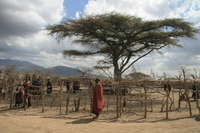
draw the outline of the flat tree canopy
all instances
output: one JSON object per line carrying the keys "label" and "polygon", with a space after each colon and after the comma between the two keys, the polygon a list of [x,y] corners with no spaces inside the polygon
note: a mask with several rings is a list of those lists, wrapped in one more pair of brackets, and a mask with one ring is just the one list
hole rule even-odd
{"label": "flat tree canopy", "polygon": [[157,20],[146,21],[141,18],[129,15],[112,12],[113,13],[108,13],[99,15],[95,15],[85,16],[79,19],[67,20],[54,25],[50,25],[45,29],[49,31],[48,35],[56,35],[57,42],[59,42],[68,37],[76,36],[77,37],[73,42],[74,44],[83,46],[87,49],[85,51],[71,50],[67,50],[63,51],[63,56],[81,56],[83,57],[97,54],[102,55],[106,58],[100,62],[114,65],[114,74],[115,80],[120,81],[124,72],[132,65],[140,59],[144,57],[154,51],[161,52],[160,49],[177,47],[181,48],[182,46],[178,44],[179,39],[183,38],[195,39],[195,34],[199,32],[198,30],[193,27],[191,23],[187,22],[182,19],[178,18],[171,19]]}

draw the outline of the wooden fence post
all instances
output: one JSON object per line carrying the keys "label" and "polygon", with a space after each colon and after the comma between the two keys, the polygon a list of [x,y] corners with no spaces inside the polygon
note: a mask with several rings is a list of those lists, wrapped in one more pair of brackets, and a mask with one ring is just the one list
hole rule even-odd
{"label": "wooden fence post", "polygon": [[144,118],[147,118],[147,88],[148,87],[144,86],[145,96],[145,107],[144,114]]}
{"label": "wooden fence post", "polygon": [[168,106],[169,94],[169,88],[167,86],[166,93],[166,119],[168,119]]}

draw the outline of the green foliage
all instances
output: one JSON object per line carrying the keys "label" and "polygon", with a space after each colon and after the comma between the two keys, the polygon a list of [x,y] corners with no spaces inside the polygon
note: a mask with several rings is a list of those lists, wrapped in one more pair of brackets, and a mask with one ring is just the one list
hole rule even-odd
{"label": "green foliage", "polygon": [[[200,32],[193,27],[191,23],[187,22],[182,19],[167,19],[161,20],[145,21],[138,17],[137,17],[113,12],[111,13],[96,15],[86,16],[79,19],[68,20],[55,25],[50,25],[45,29],[49,31],[49,35],[53,35],[56,34],[56,38],[59,42],[68,37],[76,36],[77,38],[72,42],[78,45],[84,46],[89,51],[66,50],[62,52],[66,56],[81,56],[83,57],[96,54],[101,54],[105,56],[105,58],[102,62],[106,63],[106,62],[110,63],[111,62],[115,69],[115,73],[118,73],[120,77],[121,74],[137,61],[142,58],[151,53],[155,51],[162,53],[159,49],[177,47],[181,48],[182,47],[179,43],[179,39],[183,38],[195,39],[195,34]],[[132,63],[129,59],[133,59]]]}
{"label": "green foliage", "polygon": [[126,74],[126,78],[132,80],[136,80],[147,79],[151,79],[151,76],[149,75],[147,75],[141,72],[133,72],[135,73],[131,73],[127,75]]}

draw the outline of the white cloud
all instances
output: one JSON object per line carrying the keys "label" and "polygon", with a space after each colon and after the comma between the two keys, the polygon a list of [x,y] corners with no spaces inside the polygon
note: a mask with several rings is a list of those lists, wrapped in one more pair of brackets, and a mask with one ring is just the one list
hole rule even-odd
{"label": "white cloud", "polygon": [[[0,0],[0,58],[15,59],[29,61],[45,67],[49,67],[61,65],[65,66],[74,67],[81,65],[88,66],[96,65],[96,61],[102,58],[97,56],[84,59],[82,58],[77,58],[73,59],[63,58],[62,51],[66,49],[77,49],[81,50],[82,48],[71,44],[73,38],[65,40],[62,44],[58,44],[53,37],[49,37],[46,35],[46,31],[40,30],[49,24],[54,24],[60,22],[66,14],[63,7],[64,0],[27,0],[22,2],[21,0]],[[142,18],[151,20],[152,19],[159,19],[179,17],[183,18],[186,20],[194,23],[196,27],[200,28],[200,0],[89,0],[82,14],[78,8],[75,17],[78,18],[83,14],[87,15],[94,14],[99,14],[113,11],[135,15]],[[200,63],[199,44],[200,44],[199,40],[193,41],[188,41],[182,40],[181,44],[186,48],[182,49],[177,49],[163,50],[164,55],[162,56],[158,54],[152,54],[141,60],[136,63],[140,70],[148,74],[150,73],[151,69],[158,73],[168,72],[174,74],[176,74],[180,67],[185,65],[192,69],[194,67],[199,69]],[[196,38],[199,39],[200,35]]]}
{"label": "white cloud", "polygon": [[41,1],[35,0],[24,1],[6,0],[1,0],[0,3],[0,24],[1,22],[0,29],[0,35],[4,37],[11,36],[24,36],[28,37],[29,35],[37,33],[44,25],[46,25],[58,22],[65,16],[63,4],[63,0],[56,0],[58,1],[52,0],[45,0]]}
{"label": "white cloud", "polygon": [[[61,55],[62,49],[62,45],[55,45],[58,43],[52,38],[48,37],[46,32],[42,30],[46,25],[55,23],[60,22],[65,15],[63,3],[63,0],[42,0],[44,1],[36,0],[23,1],[8,0],[10,1],[5,0],[1,0],[0,3],[0,52],[1,58],[12,59],[18,59],[32,62],[47,67],[51,66],[55,66],[58,64],[53,64],[54,60],[59,60],[56,58],[63,58],[62,53]],[[46,64],[45,59],[50,58],[51,63],[47,62]]]}
{"label": "white cloud", "polygon": [[119,1],[113,0],[90,0],[86,6],[85,7],[84,13],[87,14],[91,15],[92,14],[99,14],[107,12],[112,12],[112,11],[124,13],[139,16],[137,17],[141,17],[145,19],[160,19],[168,17],[178,17],[180,16],[170,9],[170,1],[166,0],[156,0],[158,1],[152,0],[117,0]]}
{"label": "white cloud", "polygon": [[[196,27],[200,27],[200,16],[199,18],[200,10],[200,1],[198,0],[156,0],[158,1],[152,0],[90,0],[85,7],[84,14],[99,14],[107,12],[114,11],[128,14],[135,15],[144,19],[148,19],[149,20],[153,19],[176,18],[183,18],[187,21],[194,23]],[[161,74],[164,72],[168,72],[173,74],[177,73],[181,66],[186,65],[190,66],[189,68],[195,67],[199,67],[200,64],[195,61],[199,55],[199,48],[200,50],[199,42],[200,36],[196,36],[198,40],[194,41],[190,41],[182,40],[180,43],[186,48],[182,49],[176,49],[178,48],[167,50],[163,50],[164,56],[157,54],[152,54],[139,61],[135,65],[139,66],[140,70],[146,73],[150,73],[151,69],[155,69],[155,71]]]}

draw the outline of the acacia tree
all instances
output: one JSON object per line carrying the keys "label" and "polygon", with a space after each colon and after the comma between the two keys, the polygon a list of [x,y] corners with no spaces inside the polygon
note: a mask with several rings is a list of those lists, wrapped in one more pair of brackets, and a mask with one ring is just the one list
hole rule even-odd
{"label": "acacia tree", "polygon": [[77,70],[76,71],[81,73],[83,77],[87,74],[89,74],[94,70],[92,68],[84,66],[79,66],[73,70]]}
{"label": "acacia tree", "polygon": [[160,49],[176,47],[181,48],[182,46],[178,44],[180,38],[184,38],[195,39],[195,34],[199,32],[198,30],[193,27],[191,23],[185,21],[179,18],[159,20],[153,20],[147,21],[135,16],[127,15],[113,12],[99,15],[93,15],[85,16],[81,18],[77,19],[67,20],[54,25],[50,25],[45,29],[49,31],[48,34],[53,36],[55,33],[58,43],[67,37],[77,36],[73,43],[84,46],[86,49],[82,51],[74,50],[64,50],[63,53],[64,56],[83,57],[94,55],[102,55],[106,58],[98,62],[112,64],[114,68],[114,77],[115,81],[121,81],[123,73],[131,66],[136,62],[144,57],[149,54],[155,51],[161,53]]}
{"label": "acacia tree", "polygon": [[112,67],[110,66],[94,66],[94,69],[103,71],[106,76],[110,78],[108,79],[113,79],[112,74],[112,73],[109,69]]}

